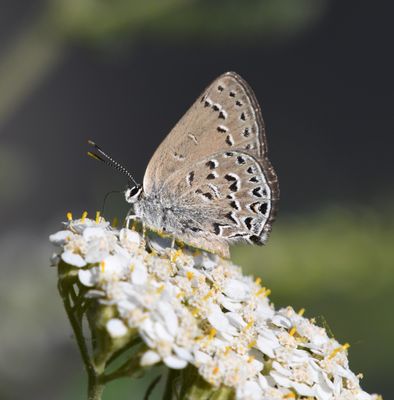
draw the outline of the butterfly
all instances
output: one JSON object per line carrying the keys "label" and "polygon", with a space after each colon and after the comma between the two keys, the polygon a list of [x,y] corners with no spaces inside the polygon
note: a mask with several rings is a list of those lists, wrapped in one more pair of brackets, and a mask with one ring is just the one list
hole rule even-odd
{"label": "butterfly", "polygon": [[252,90],[242,77],[233,72],[227,72],[216,79],[208,86],[158,147],[147,166],[142,185],[138,184],[127,170],[92,142],[98,152],[89,154],[128,175],[129,183],[125,193],[125,200],[131,204],[130,217],[140,219],[148,229],[168,234],[184,243],[219,255],[225,258],[230,256],[229,245],[239,242],[254,244],[265,244],[276,214],[279,197],[279,188],[277,176],[267,156],[267,145],[264,124],[259,105]]}

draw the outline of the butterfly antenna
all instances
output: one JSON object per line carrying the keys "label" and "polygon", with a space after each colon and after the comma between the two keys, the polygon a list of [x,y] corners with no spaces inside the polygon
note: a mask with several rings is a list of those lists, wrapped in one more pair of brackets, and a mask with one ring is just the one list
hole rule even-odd
{"label": "butterfly antenna", "polygon": [[135,180],[129,171],[122,165],[118,162],[116,161],[106,153],[94,142],[88,139],[88,143],[95,148],[98,153],[88,151],[90,152],[86,153],[91,157],[106,164],[107,165],[113,168],[127,176],[130,181],[133,182],[134,185],[138,186],[137,182]]}

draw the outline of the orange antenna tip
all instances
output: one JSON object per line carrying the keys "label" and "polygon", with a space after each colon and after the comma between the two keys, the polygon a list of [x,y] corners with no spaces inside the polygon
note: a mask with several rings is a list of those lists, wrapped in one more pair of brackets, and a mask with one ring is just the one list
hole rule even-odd
{"label": "orange antenna tip", "polygon": [[88,153],[87,151],[87,155],[96,160],[101,161],[101,159],[95,154],[89,151]]}

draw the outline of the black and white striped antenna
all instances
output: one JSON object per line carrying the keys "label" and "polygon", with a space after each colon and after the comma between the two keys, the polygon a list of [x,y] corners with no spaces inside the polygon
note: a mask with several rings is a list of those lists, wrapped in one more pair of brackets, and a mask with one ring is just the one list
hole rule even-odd
{"label": "black and white striped antenna", "polygon": [[86,153],[91,157],[97,160],[102,162],[107,165],[115,169],[123,174],[127,176],[128,180],[132,182],[135,186],[138,186],[138,184],[133,177],[129,171],[122,165],[120,163],[116,161],[106,153],[94,142],[92,140],[88,140],[89,144],[94,147],[97,152],[97,153],[88,151],[90,152]]}

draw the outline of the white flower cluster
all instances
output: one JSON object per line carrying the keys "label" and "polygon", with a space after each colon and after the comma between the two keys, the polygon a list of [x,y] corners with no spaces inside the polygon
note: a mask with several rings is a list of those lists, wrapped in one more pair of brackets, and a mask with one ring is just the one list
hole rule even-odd
{"label": "white flower cluster", "polygon": [[163,246],[163,240],[150,241],[150,248],[138,232],[128,229],[116,230],[98,216],[94,221],[84,215],[81,219],[68,221],[66,229],[51,235],[50,241],[59,247],[58,258],[77,269],[80,283],[89,288],[87,295],[115,308],[117,317],[108,320],[106,327],[111,337],[121,337],[131,329],[136,330],[149,349],[141,356],[140,365],[147,366],[161,362],[173,369],[184,369],[189,363],[198,368],[199,374],[213,386],[225,385],[234,389],[237,399],[294,399],[305,398],[323,400],[370,400],[379,398],[360,389],[359,378],[349,369],[347,355],[348,344],[341,345],[321,328],[290,307],[276,311],[268,300],[269,290],[261,286],[261,281],[242,274],[240,268],[217,256],[203,252]]}

